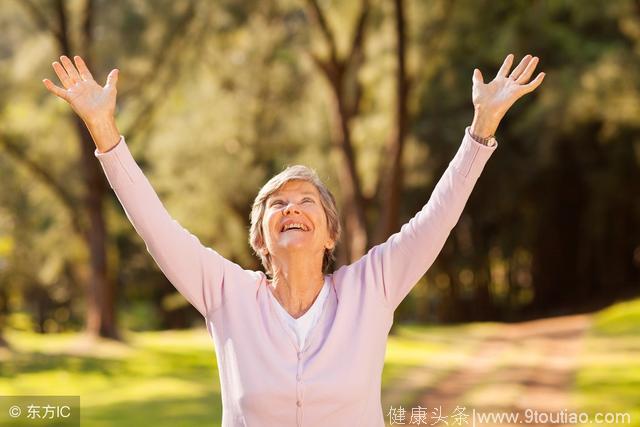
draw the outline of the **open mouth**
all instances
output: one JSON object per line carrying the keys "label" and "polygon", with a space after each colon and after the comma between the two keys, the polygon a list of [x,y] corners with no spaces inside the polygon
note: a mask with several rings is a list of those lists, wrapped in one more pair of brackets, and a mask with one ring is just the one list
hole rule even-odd
{"label": "open mouth", "polygon": [[301,223],[290,223],[283,225],[280,231],[281,232],[296,231],[300,231],[304,232],[309,231],[309,228],[305,225]]}

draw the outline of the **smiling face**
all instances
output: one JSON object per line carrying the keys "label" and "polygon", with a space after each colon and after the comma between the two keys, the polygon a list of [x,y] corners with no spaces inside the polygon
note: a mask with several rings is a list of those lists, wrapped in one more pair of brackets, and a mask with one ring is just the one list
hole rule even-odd
{"label": "smiling face", "polygon": [[265,248],[273,259],[285,254],[293,252],[301,252],[310,256],[318,257],[321,264],[326,248],[333,248],[335,243],[330,236],[325,212],[321,202],[320,195],[314,184],[303,180],[292,180],[287,182],[279,189],[267,198],[262,225],[263,234],[265,241]]}

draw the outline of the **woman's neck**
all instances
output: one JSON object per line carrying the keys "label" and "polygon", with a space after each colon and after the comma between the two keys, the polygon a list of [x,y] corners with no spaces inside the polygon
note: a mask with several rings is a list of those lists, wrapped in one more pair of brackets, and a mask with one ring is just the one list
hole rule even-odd
{"label": "woman's neck", "polygon": [[322,272],[321,265],[313,264],[300,260],[300,262],[280,262],[274,264],[274,274],[270,284],[272,290],[276,298],[287,312],[294,318],[298,318],[307,312],[319,294],[324,284],[324,276]]}

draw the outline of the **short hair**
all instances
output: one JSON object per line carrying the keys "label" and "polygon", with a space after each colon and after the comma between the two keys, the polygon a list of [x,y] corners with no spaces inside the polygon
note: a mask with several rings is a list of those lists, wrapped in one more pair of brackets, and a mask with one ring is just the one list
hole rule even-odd
{"label": "short hair", "polygon": [[[269,197],[276,192],[289,181],[298,180],[309,182],[315,186],[320,195],[320,200],[327,219],[327,225],[330,236],[337,246],[341,233],[340,219],[334,196],[319,178],[315,170],[303,165],[295,165],[287,167],[281,172],[270,179],[260,190],[253,203],[250,218],[250,228],[249,243],[254,252],[259,256],[267,274],[273,275],[271,255],[261,253],[265,246],[265,240],[262,228],[262,224],[266,208],[266,203]],[[330,249],[326,247],[323,259],[322,270],[325,274],[334,258],[334,251],[336,246]]]}

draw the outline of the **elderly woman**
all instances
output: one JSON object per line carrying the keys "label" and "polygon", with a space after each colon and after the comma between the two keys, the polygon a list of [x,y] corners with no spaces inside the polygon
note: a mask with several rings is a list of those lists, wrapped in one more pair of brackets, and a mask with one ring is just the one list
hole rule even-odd
{"label": "elderly woman", "polygon": [[424,208],[387,241],[370,249],[362,258],[331,273],[326,271],[340,236],[340,223],[333,196],[312,170],[304,166],[289,167],[266,183],[255,199],[251,214],[250,245],[263,262],[266,272],[246,270],[203,245],[169,215],[132,156],[114,121],[118,69],[111,70],[104,88],[96,83],[80,56],[73,61],[64,56],[52,65],[63,87],[44,79],[45,88],[68,102],[86,124],[97,147],[95,154],[125,211],[156,263],[180,293],[202,314],[214,343],[219,366],[223,411],[222,426],[384,426],[381,404],[381,379],[387,338],[396,308],[435,259],[456,223],[484,166],[498,145],[493,136],[502,117],[517,99],[541,85],[544,73],[530,80],[539,59],[528,55],[510,72],[514,56],[508,55],[493,81],[484,84],[480,70],[474,70],[472,96],[476,116],[465,131],[461,145]]}

